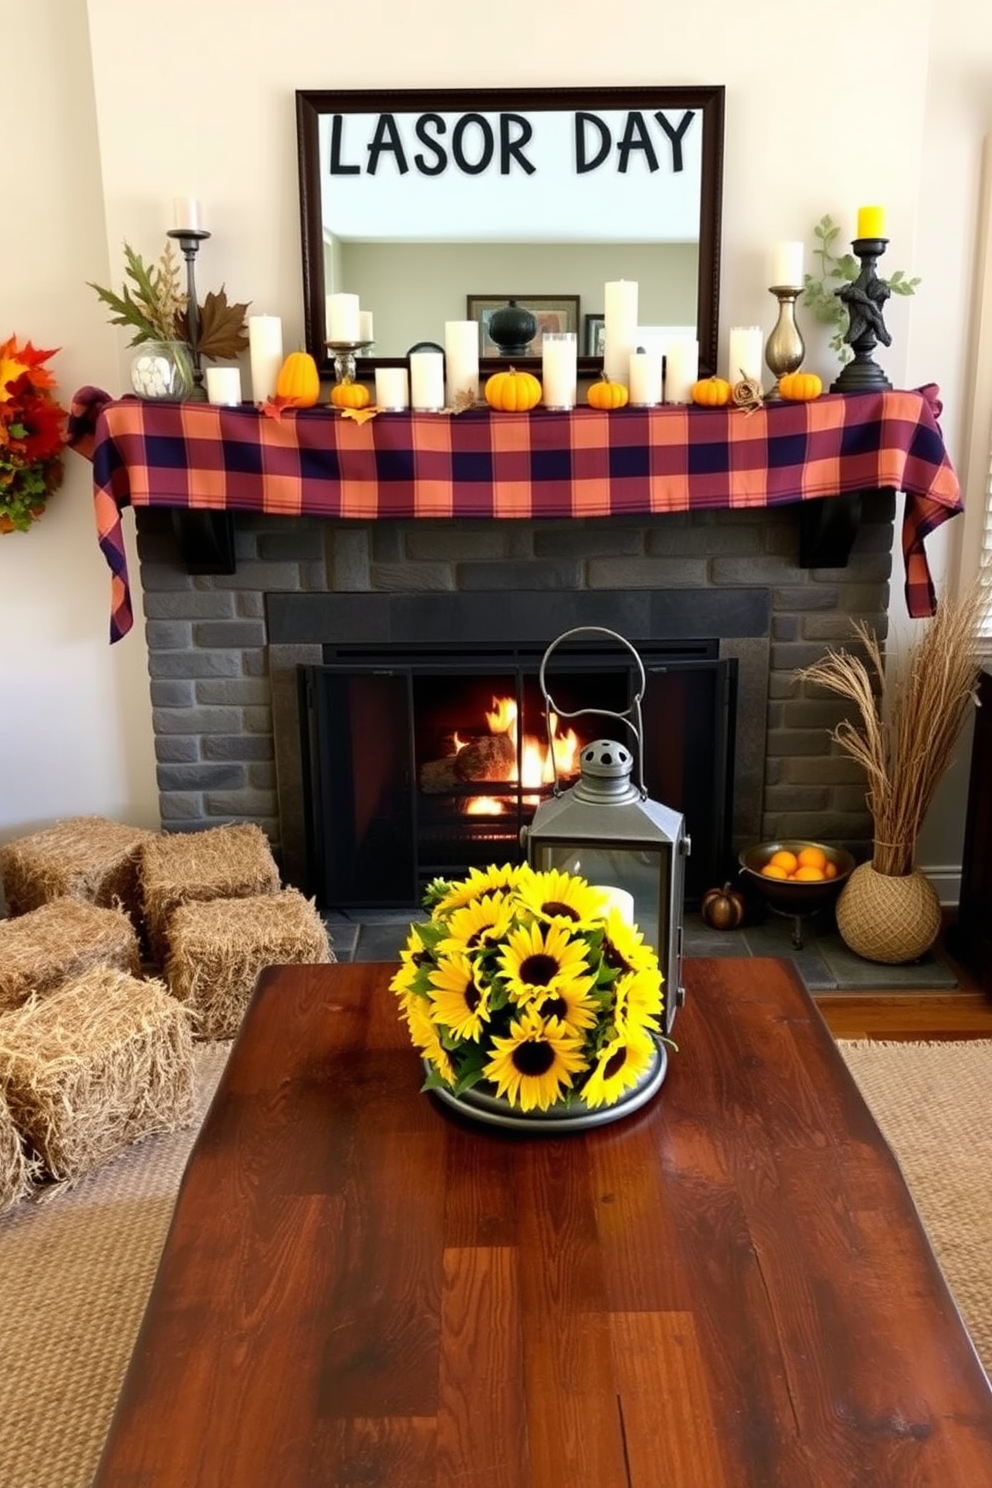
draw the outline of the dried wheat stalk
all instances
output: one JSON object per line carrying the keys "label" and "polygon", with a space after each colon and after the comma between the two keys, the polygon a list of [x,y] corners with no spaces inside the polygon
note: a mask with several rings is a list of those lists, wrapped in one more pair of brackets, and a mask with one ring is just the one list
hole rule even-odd
{"label": "dried wheat stalk", "polygon": [[989,611],[992,581],[985,575],[960,601],[941,601],[903,661],[887,674],[882,648],[876,635],[862,622],[854,622],[854,632],[864,649],[865,657],[841,650],[796,673],[801,680],[820,686],[854,704],[860,721],[842,720],[830,734],[835,743],[861,765],[866,774],[866,801],[874,824],[873,866],[880,874],[903,875],[914,870],[917,838],[938,784],[950,762],[970,704],[974,703],[981,662],[977,645]]}

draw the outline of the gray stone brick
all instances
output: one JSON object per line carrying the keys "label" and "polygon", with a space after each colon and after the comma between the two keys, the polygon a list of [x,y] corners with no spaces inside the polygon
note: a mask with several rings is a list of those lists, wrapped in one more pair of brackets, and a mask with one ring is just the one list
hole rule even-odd
{"label": "gray stone brick", "polygon": [[197,645],[209,648],[257,647],[264,644],[266,640],[266,631],[264,622],[244,619],[225,621],[208,621],[196,623],[193,628],[193,635]]}
{"label": "gray stone brick", "polygon": [[723,554],[741,555],[746,554],[759,555],[762,551],[762,532],[758,527],[723,524],[703,528],[690,526],[682,529],[666,527],[653,529],[645,535],[645,548],[648,556],[707,558]]}
{"label": "gray stone brick", "polygon": [[525,521],[512,521],[508,525],[506,558],[511,562],[527,562],[535,557],[536,524]]}
{"label": "gray stone brick", "polygon": [[233,735],[208,735],[203,742],[203,757],[208,760],[223,761],[248,761],[271,760],[273,756],[273,741],[271,735],[238,733]]}
{"label": "gray stone brick", "polygon": [[172,709],[152,708],[153,729],[165,734],[217,733],[229,734],[238,730],[243,725],[243,710],[234,708],[196,706],[188,709]]}
{"label": "gray stone brick", "polygon": [[150,563],[142,562],[139,567],[140,582],[144,593],[149,594],[160,592],[191,592],[195,587],[193,577],[179,567],[177,559],[174,555],[172,563]]}
{"label": "gray stone brick", "polygon": [[195,702],[194,687],[192,681],[180,681],[152,681],[150,685],[150,696],[153,705],[157,707],[184,708],[192,706]]}
{"label": "gray stone brick", "polygon": [[779,613],[773,615],[771,631],[773,639],[783,641],[791,641],[799,639],[799,621],[796,616]]}
{"label": "gray stone brick", "polygon": [[301,564],[299,574],[299,588],[306,592],[324,592],[327,588],[327,572],[325,563],[321,561],[314,561]]}
{"label": "gray stone brick", "polygon": [[274,792],[277,787],[277,780],[275,764],[271,761],[249,763],[247,770],[248,785],[257,790]]}
{"label": "gray stone brick", "polygon": [[191,764],[165,764],[157,766],[157,779],[160,792],[183,791],[203,791],[209,788],[237,790],[244,786],[246,778],[244,767],[236,763],[209,763],[201,761]]}
{"label": "gray stone brick", "polygon": [[178,650],[188,650],[192,642],[192,626],[189,622],[177,621],[156,620],[147,622],[145,626],[145,636],[149,648],[157,651]]}
{"label": "gray stone brick", "polygon": [[267,677],[269,672],[267,653],[263,650],[254,650],[243,653],[242,664],[242,669],[246,677]]}
{"label": "gray stone brick", "polygon": [[272,719],[271,708],[253,707],[246,707],[240,711],[244,728],[255,734],[267,733],[271,735],[272,731]]}
{"label": "gray stone brick", "polygon": [[736,558],[728,556],[719,556],[713,559],[709,571],[712,582],[721,585],[738,585],[757,586],[796,582],[804,572],[798,566],[782,562],[780,558],[766,555],[749,558]]}
{"label": "gray stone brick", "polygon": [[442,563],[408,562],[397,565],[374,563],[370,566],[370,577],[372,588],[378,591],[408,593],[442,591],[451,591],[456,587],[453,570],[450,565]]}
{"label": "gray stone brick", "polygon": [[242,591],[228,596],[234,603],[235,612],[238,617],[265,620],[265,598],[263,593],[257,592]]}
{"label": "gray stone brick", "polygon": [[774,670],[785,671],[806,668],[823,659],[825,648],[821,642],[773,642],[771,652],[771,663]]}
{"label": "gray stone brick", "polygon": [[280,563],[287,562],[299,563],[316,560],[323,561],[323,535],[319,527],[306,525],[298,517],[282,522],[279,531],[260,534],[257,549],[258,558],[263,561]]}
{"label": "gray stone brick", "polygon": [[402,562],[407,555],[406,540],[409,525],[389,520],[372,524],[370,536],[371,544],[371,557],[376,562],[386,564],[394,564]]}
{"label": "gray stone brick", "polygon": [[277,807],[275,793],[270,791],[260,791],[247,788],[238,791],[210,792],[204,796],[204,808],[209,816],[235,816],[243,818],[275,818]]}
{"label": "gray stone brick", "polygon": [[271,699],[269,683],[266,678],[242,678],[238,679],[205,679],[197,682],[195,686],[195,700],[202,704],[212,704],[257,705],[268,706]]}
{"label": "gray stone brick", "polygon": [[792,784],[787,783],[776,786],[766,786],[765,795],[765,811],[779,813],[819,812],[827,808],[830,802],[829,792],[825,789],[816,789],[812,787],[800,788]]}
{"label": "gray stone brick", "polygon": [[799,784],[814,782],[830,785],[848,785],[864,780],[863,771],[856,761],[848,756],[838,753],[826,753],[818,756],[786,757],[783,761],[784,778]]}
{"label": "gray stone brick", "polygon": [[196,678],[241,675],[241,658],[238,652],[196,651],[160,652],[152,651],[149,656],[149,673],[152,678]]}
{"label": "gray stone brick", "polygon": [[164,763],[190,763],[200,759],[200,744],[199,735],[183,736],[167,736],[157,735],[155,739],[155,756],[158,761]]}
{"label": "gray stone brick", "polygon": [[686,558],[670,556],[648,558],[594,559],[587,562],[586,571],[589,588],[615,588],[619,589],[705,587],[708,577],[708,560],[702,557]]}
{"label": "gray stone brick", "polygon": [[203,803],[201,794],[197,792],[170,792],[160,797],[160,814],[163,824],[168,823],[171,830],[177,823],[201,823],[203,816]]}
{"label": "gray stone brick", "polygon": [[641,528],[614,528],[608,523],[595,526],[578,522],[574,527],[562,527],[535,532],[533,539],[533,550],[537,559],[641,557],[644,551],[644,541]]}
{"label": "gray stone brick", "polygon": [[466,591],[493,590],[567,590],[582,587],[580,566],[575,563],[534,560],[529,563],[466,563],[458,566],[458,588]]}
{"label": "gray stone brick", "polygon": [[246,561],[239,564],[237,573],[223,576],[224,585],[234,590],[295,590],[298,586],[298,567],[291,563],[264,563],[260,561]]}
{"label": "gray stone brick", "polygon": [[805,754],[806,755],[822,755],[824,748],[824,739],[822,730],[811,730],[803,731],[792,729],[781,730],[769,729],[768,734],[768,756]]}
{"label": "gray stone brick", "polygon": [[328,576],[331,589],[336,592],[365,592],[372,587],[370,577],[370,535],[367,526],[362,525],[334,527],[327,547],[329,572]]}
{"label": "gray stone brick", "polygon": [[813,583],[802,586],[776,586],[771,590],[773,610],[797,612],[812,610],[830,609],[837,606],[839,593],[837,586]]}
{"label": "gray stone brick", "polygon": [[144,606],[146,618],[158,620],[191,620],[205,618],[222,618],[234,615],[234,595],[220,591],[190,591],[150,594],[145,595]]}

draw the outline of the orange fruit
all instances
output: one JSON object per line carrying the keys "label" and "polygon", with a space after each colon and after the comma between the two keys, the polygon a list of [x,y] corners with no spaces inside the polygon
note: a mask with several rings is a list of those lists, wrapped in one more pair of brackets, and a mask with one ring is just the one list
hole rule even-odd
{"label": "orange fruit", "polygon": [[810,867],[825,870],[827,862],[827,856],[823,849],[817,846],[808,846],[801,849],[796,856],[800,867]]}
{"label": "orange fruit", "polygon": [[784,869],[786,876],[791,875],[799,865],[797,857],[791,850],[782,849],[775,852],[769,860],[769,864]]}
{"label": "orange fruit", "polygon": [[793,876],[794,881],[811,882],[821,882],[825,880],[825,873],[822,868],[811,865],[803,865],[798,868]]}
{"label": "orange fruit", "polygon": [[771,861],[762,867],[761,872],[762,875],[773,879],[786,880],[789,876],[785,868],[775,862]]}
{"label": "orange fruit", "polygon": [[824,867],[824,877],[829,880],[837,877],[838,872],[837,865],[828,859]]}

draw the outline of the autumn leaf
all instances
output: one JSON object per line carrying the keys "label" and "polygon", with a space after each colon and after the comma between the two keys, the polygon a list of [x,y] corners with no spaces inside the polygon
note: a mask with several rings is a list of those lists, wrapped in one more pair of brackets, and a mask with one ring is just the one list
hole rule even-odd
{"label": "autumn leaf", "polygon": [[[229,304],[223,286],[219,292],[209,291],[199,309],[199,328],[197,348],[202,356],[210,360],[233,360],[250,345],[245,329],[245,321],[248,303]],[[178,322],[179,336],[190,341],[187,314],[183,312]]]}
{"label": "autumn leaf", "polygon": [[359,424],[363,424],[367,421],[375,417],[378,411],[376,407],[372,406],[359,409],[357,408],[343,408],[340,410],[342,417],[352,419]]}
{"label": "autumn leaf", "polygon": [[260,405],[261,413],[281,423],[283,411],[287,408],[296,406],[292,398],[274,394]]}

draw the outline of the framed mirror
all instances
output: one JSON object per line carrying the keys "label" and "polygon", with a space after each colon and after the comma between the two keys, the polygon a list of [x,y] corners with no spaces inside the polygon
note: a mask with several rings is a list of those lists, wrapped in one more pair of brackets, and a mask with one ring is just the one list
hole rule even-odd
{"label": "framed mirror", "polygon": [[[466,307],[514,299],[576,305],[580,374],[597,374],[606,282],[625,280],[637,283],[639,340],[696,333],[701,376],[716,371],[725,93],[721,86],[533,90],[297,91],[296,104],[306,345],[324,375],[333,377],[333,359],[327,348],[332,294],[357,295],[363,316],[357,374],[404,362],[411,347],[424,342],[443,345],[445,321],[471,319]],[[481,341],[480,374],[507,364]]]}

